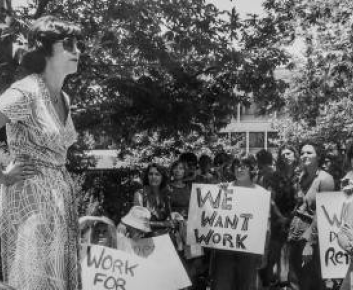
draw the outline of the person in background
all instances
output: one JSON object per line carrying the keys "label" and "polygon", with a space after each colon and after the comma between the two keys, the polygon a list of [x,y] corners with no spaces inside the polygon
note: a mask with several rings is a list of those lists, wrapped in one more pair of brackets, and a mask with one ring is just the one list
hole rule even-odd
{"label": "person in background", "polygon": [[185,169],[185,173],[184,182],[188,183],[188,185],[191,185],[195,180],[197,173],[198,160],[196,155],[194,153],[190,152],[185,152],[180,155],[179,160],[184,163]]}
{"label": "person in background", "polygon": [[170,171],[170,181],[168,185],[168,189],[170,194],[170,198],[171,206],[173,212],[177,212],[182,215],[183,218],[187,219],[190,199],[191,189],[190,185],[185,181],[185,176],[186,172],[185,163],[180,160],[178,160],[171,164]]}
{"label": "person in background", "polygon": [[340,182],[340,188],[348,195],[346,196],[350,196],[353,191],[353,143],[348,146],[346,154],[346,162],[347,172],[343,177]]}
{"label": "person in background", "polygon": [[[346,160],[348,171],[341,181],[341,190],[346,194],[347,198],[347,205],[344,211],[342,218],[342,224],[338,233],[338,243],[352,258],[353,254],[353,192],[353,144],[350,144],[347,149],[346,156]],[[352,280],[353,264],[351,260],[349,266],[346,276],[343,281],[340,290],[351,290]]]}
{"label": "person in background", "polygon": [[[213,260],[212,269],[213,290],[231,290],[235,289],[240,290],[245,290],[256,289],[257,285],[257,270],[261,262],[261,256],[253,254],[221,250],[216,250],[215,256]],[[235,179],[231,184],[235,186],[249,188],[256,190],[260,194],[270,194],[269,192],[260,186],[254,183],[253,179],[256,175],[256,160],[254,156],[250,154],[243,153],[242,155],[234,159],[231,166],[231,169],[234,173]]]}
{"label": "person in background", "polygon": [[326,155],[322,168],[331,175],[333,176],[335,183],[335,189],[336,191],[340,190],[341,186],[341,179],[343,175],[343,168],[342,164],[344,163],[339,156],[331,154]]}
{"label": "person in background", "polygon": [[170,180],[169,188],[171,199],[171,203],[172,215],[175,221],[176,227],[171,233],[172,238],[180,257],[186,268],[193,285],[192,289],[196,289],[198,283],[199,277],[203,275],[204,277],[208,269],[207,264],[203,255],[195,257],[193,256],[192,249],[198,248],[198,250],[203,252],[200,246],[192,246],[186,245],[186,229],[188,217],[189,204],[190,200],[191,188],[185,181],[184,176],[186,172],[185,169],[185,163],[180,160],[176,160],[171,166],[170,171]]}
{"label": "person in background", "polygon": [[293,218],[290,225],[288,237],[289,247],[289,281],[291,289],[306,290],[317,290],[324,289],[324,284],[321,277],[320,263],[317,232],[316,209],[316,205],[315,200],[317,193],[325,191],[334,191],[334,181],[332,176],[321,169],[322,164],[324,160],[324,153],[322,147],[312,142],[304,142],[301,147],[300,152],[300,158],[302,170],[298,184],[298,193],[296,197],[296,205]]}
{"label": "person in background", "polygon": [[112,248],[117,248],[116,233],[116,228],[114,222],[110,219],[104,216],[84,216],[79,219],[80,239],[81,244],[92,244],[104,246]]}
{"label": "person in background", "polygon": [[225,152],[220,152],[215,155],[213,163],[214,167],[214,173],[217,183],[226,182],[230,181],[234,179],[233,173],[229,168],[232,162],[232,157],[228,154]]}
{"label": "person in background", "polygon": [[273,162],[273,158],[272,153],[265,149],[262,149],[256,153],[256,157],[258,170],[258,173],[255,181],[257,184],[266,188],[268,187],[268,182],[272,177],[273,172],[274,174]]}
{"label": "person in background", "polygon": [[[151,236],[152,231],[150,223],[151,214],[147,208],[139,206],[133,206],[126,215],[122,218],[120,223],[117,228],[117,249],[125,252],[147,258],[153,251],[155,247],[154,246],[153,239],[147,239]],[[139,246],[142,238],[144,241],[144,247]]]}
{"label": "person in background", "polygon": [[[288,273],[283,273],[287,267],[288,261],[286,253],[286,243],[288,235],[289,226],[295,206],[295,199],[298,189],[299,171],[298,167],[299,157],[297,151],[293,146],[285,144],[279,148],[276,166],[276,170],[266,182],[268,189],[271,193],[271,211],[270,234],[267,257],[264,267],[259,270],[259,275],[265,287],[271,284],[284,285],[288,280]],[[274,273],[274,267],[276,264],[277,273]]]}
{"label": "person in background", "polygon": [[[53,16],[45,16],[35,20],[29,29],[28,50],[23,56],[21,64],[30,74],[14,84],[0,96],[0,128],[6,125],[8,144],[13,161],[4,173],[0,172],[0,181],[6,185],[2,187],[1,201],[1,227],[0,225],[2,262],[4,281],[13,287],[20,289],[65,289],[70,290],[81,289],[78,262],[78,218],[76,208],[75,186],[65,166],[67,159],[67,150],[76,140],[77,136],[71,116],[70,107],[70,97],[62,90],[66,76],[76,73],[81,52],[79,40],[82,31],[77,25]],[[25,160],[34,166],[21,167],[22,175],[14,177],[12,172],[20,160]]]}
{"label": "person in background", "polygon": [[170,220],[171,214],[170,193],[167,186],[168,179],[166,171],[163,167],[155,163],[150,163],[146,169],[143,176],[143,188],[135,192],[134,197],[134,205],[145,207],[151,212],[151,219],[150,223],[153,232],[155,235],[164,233],[174,226],[174,222]]}
{"label": "person in background", "polygon": [[212,158],[209,156],[205,154],[204,154],[200,156],[199,161],[199,172],[196,177],[195,180],[196,183],[211,184],[217,183],[216,177],[214,175],[211,170],[212,168]]}
{"label": "person in background", "polygon": [[148,236],[148,234],[152,232],[150,225],[151,213],[147,208],[139,206],[133,206],[128,213],[121,220],[120,224],[117,226],[118,242],[119,244],[119,236],[123,236],[132,239],[139,239],[144,238]]}

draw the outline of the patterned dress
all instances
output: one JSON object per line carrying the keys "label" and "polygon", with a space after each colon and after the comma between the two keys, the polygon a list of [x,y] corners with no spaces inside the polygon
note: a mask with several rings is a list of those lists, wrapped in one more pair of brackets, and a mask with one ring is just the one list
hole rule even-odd
{"label": "patterned dress", "polygon": [[[71,290],[80,288],[78,273],[77,235],[78,229],[75,199],[73,193],[73,183],[65,167],[67,150],[77,137],[70,114],[65,122],[60,121],[50,98],[48,89],[40,75],[30,75],[12,85],[0,98],[0,111],[11,120],[6,126],[9,150],[13,160],[24,157],[31,161],[36,167],[38,174],[31,178],[8,187],[3,186],[0,195],[0,227],[2,263],[4,279],[8,284],[19,290]],[[64,94],[65,104],[69,109],[69,98]]]}

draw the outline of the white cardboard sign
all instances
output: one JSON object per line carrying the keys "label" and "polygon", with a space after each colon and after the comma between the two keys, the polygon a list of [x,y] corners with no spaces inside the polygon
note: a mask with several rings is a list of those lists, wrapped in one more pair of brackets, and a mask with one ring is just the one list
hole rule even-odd
{"label": "white cardboard sign", "polygon": [[250,187],[245,187],[229,186],[225,188],[219,185],[199,184],[193,184],[188,218],[187,233],[187,241],[188,245],[199,244],[206,247],[258,254],[263,254],[268,226],[270,207],[270,193],[260,186]]}
{"label": "white cardboard sign", "polygon": [[316,208],[318,227],[321,269],[322,275],[324,279],[337,278],[344,278],[346,275],[350,259],[348,254],[339,246],[337,239],[337,234],[342,223],[345,209],[348,202],[346,195],[341,192],[321,192],[316,195]]}
{"label": "white cardboard sign", "polygon": [[[191,282],[185,269],[182,263],[168,234],[167,234],[156,237],[136,240],[129,239],[125,237],[118,235],[118,249],[137,255],[154,263],[156,273],[159,273],[159,278],[162,278],[172,282],[173,287],[167,289],[182,289],[191,286]],[[166,290],[166,288],[161,290]]]}
{"label": "white cardboard sign", "polygon": [[83,246],[82,249],[81,256],[82,278],[83,290],[129,290],[152,289],[160,290],[169,289],[174,289],[173,283],[174,282],[159,276],[161,274],[156,271],[159,267],[152,262],[148,260],[126,252],[106,247],[94,245],[87,246]]}

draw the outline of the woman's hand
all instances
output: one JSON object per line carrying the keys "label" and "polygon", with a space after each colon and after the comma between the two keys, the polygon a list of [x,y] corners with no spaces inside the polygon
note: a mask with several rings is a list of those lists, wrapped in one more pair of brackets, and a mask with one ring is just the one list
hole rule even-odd
{"label": "woman's hand", "polygon": [[8,169],[4,172],[2,174],[3,183],[7,186],[10,186],[18,182],[20,182],[30,178],[37,174],[37,172],[36,168],[31,162],[27,161],[16,161],[16,162],[10,165]]}
{"label": "woman's hand", "polygon": [[303,259],[302,267],[306,264],[310,262],[312,260],[313,254],[313,248],[311,244],[307,242],[304,247],[302,254],[302,261]]}

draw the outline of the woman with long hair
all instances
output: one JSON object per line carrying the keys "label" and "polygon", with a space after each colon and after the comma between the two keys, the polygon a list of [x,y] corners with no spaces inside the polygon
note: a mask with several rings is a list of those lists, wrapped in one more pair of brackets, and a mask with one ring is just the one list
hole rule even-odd
{"label": "woman with long hair", "polygon": [[[353,201],[352,197],[353,191],[353,144],[350,144],[347,150],[346,155],[346,165],[348,170],[346,174],[341,181],[341,190],[346,194],[347,198],[347,203],[342,220],[343,221],[337,236],[339,245],[352,257],[353,255]],[[345,278],[342,283],[340,290],[350,290],[352,285],[351,278],[352,280],[353,264],[350,260],[350,264]]]}
{"label": "woman with long hair", "polygon": [[173,212],[177,212],[182,215],[183,219],[187,219],[189,206],[190,197],[191,189],[190,185],[184,181],[185,176],[186,172],[185,163],[180,160],[176,160],[178,161],[173,162],[170,168],[170,181],[168,187],[169,187],[171,202],[171,207]]}
{"label": "woman with long hair", "polygon": [[307,290],[316,290],[323,289],[324,285],[321,276],[319,251],[317,233],[316,208],[316,195],[320,192],[334,190],[334,181],[331,175],[321,169],[324,159],[324,152],[320,145],[311,142],[304,142],[301,147],[300,152],[300,158],[302,170],[298,183],[298,192],[296,198],[296,205],[294,215],[290,225],[288,237],[289,247],[289,282],[292,289]]}
{"label": "woman with long hair", "polygon": [[[271,192],[271,214],[270,235],[267,255],[264,260],[264,266],[258,271],[264,287],[275,284],[281,285],[288,282],[285,274],[283,270],[288,267],[280,267],[285,265],[287,259],[287,255],[282,256],[283,250],[287,240],[289,226],[295,206],[295,200],[298,189],[299,170],[298,165],[299,157],[297,151],[293,145],[285,144],[279,148],[276,165],[276,170],[266,182],[266,186]],[[277,273],[274,273],[274,267],[276,264]]]}
{"label": "woman with long hair", "polygon": [[[76,73],[80,54],[78,39],[81,34],[80,28],[76,25],[52,16],[46,16],[36,20],[31,27],[29,33],[29,50],[23,57],[22,64],[27,70],[29,75],[13,84],[0,98],[0,127],[6,125],[9,150],[13,161],[5,173],[0,174],[0,178],[5,185],[0,199],[1,211],[0,226],[2,261],[4,280],[11,286],[17,289],[46,289],[69,290],[80,289],[77,252],[78,248],[78,219],[76,211],[76,201],[73,182],[65,166],[67,159],[67,150],[76,140],[77,135],[72,120],[70,110],[70,98],[62,89],[67,75]],[[21,160],[26,160],[35,167],[35,171],[25,167],[21,179],[16,179],[10,174],[12,166]]]}
{"label": "woman with long hair", "polygon": [[154,234],[158,234],[165,231],[168,228],[173,226],[173,222],[170,219],[171,210],[170,197],[170,193],[167,186],[168,179],[166,171],[163,167],[156,163],[150,163],[144,172],[143,179],[143,188],[135,192],[134,197],[134,205],[146,207],[151,213],[151,217],[150,224],[152,228]]}

